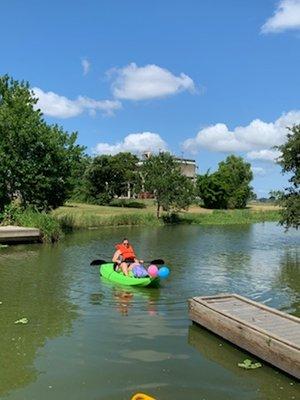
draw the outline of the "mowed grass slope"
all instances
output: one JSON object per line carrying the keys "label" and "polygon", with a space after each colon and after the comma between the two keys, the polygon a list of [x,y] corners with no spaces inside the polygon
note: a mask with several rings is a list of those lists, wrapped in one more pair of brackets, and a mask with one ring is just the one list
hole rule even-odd
{"label": "mowed grass slope", "polygon": [[[135,209],[123,207],[116,207],[102,206],[80,203],[69,203],[53,211],[53,215],[59,220],[63,228],[68,229],[76,229],[102,226],[135,225],[146,225],[154,226],[161,225],[164,221],[156,219],[156,208],[153,200],[145,200],[146,208],[142,209]],[[210,210],[194,205],[188,211],[184,211],[179,214],[178,223],[214,225],[237,224],[271,221],[278,221],[280,216],[280,210],[278,206],[255,203],[243,210]]]}

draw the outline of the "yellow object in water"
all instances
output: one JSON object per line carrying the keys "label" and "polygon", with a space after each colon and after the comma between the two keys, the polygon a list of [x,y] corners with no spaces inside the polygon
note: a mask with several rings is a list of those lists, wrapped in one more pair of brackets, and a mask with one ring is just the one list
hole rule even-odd
{"label": "yellow object in water", "polygon": [[132,400],[155,400],[154,398],[142,393],[138,393],[134,395],[131,399]]}

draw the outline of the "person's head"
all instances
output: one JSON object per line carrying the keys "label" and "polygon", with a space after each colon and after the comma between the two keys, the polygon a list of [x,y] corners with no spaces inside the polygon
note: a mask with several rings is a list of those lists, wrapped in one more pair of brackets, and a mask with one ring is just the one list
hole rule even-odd
{"label": "person's head", "polygon": [[122,242],[122,244],[126,246],[127,248],[129,246],[129,242],[127,238],[124,238]]}

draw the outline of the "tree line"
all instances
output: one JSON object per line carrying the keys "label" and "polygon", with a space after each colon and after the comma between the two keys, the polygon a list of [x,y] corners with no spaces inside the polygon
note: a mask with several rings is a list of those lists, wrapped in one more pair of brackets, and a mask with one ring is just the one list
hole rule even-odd
{"label": "tree line", "polygon": [[[109,205],[113,199],[129,194],[135,196],[142,192],[149,192],[154,196],[157,206],[157,217],[161,215],[162,210],[169,214],[185,209],[194,202],[199,200],[206,208],[223,209],[245,208],[248,202],[254,195],[250,184],[253,177],[250,164],[244,161],[242,157],[231,155],[221,162],[215,172],[198,175],[194,183],[182,174],[178,161],[169,153],[160,153],[142,161],[135,155],[127,152],[114,155],[87,156],[85,147],[77,144],[77,132],[68,133],[58,125],[49,125],[43,118],[42,111],[36,108],[37,101],[27,82],[18,82],[5,74],[0,80],[0,212],[16,198],[22,207],[33,207],[38,210],[51,210],[63,204],[66,200],[70,199],[102,205]],[[280,200],[284,207],[282,222],[286,226],[299,227],[299,161],[300,125],[291,128],[287,138],[287,143],[279,147],[282,153],[280,160],[283,170],[292,174],[290,181],[291,186],[281,193]]]}

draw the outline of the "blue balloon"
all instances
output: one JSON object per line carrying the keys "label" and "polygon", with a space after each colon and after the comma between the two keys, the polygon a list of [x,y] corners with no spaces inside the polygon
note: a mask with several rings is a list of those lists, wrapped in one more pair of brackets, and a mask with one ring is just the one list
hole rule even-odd
{"label": "blue balloon", "polygon": [[169,276],[170,272],[169,268],[166,266],[162,266],[164,267],[159,268],[158,275],[161,279],[165,279]]}

